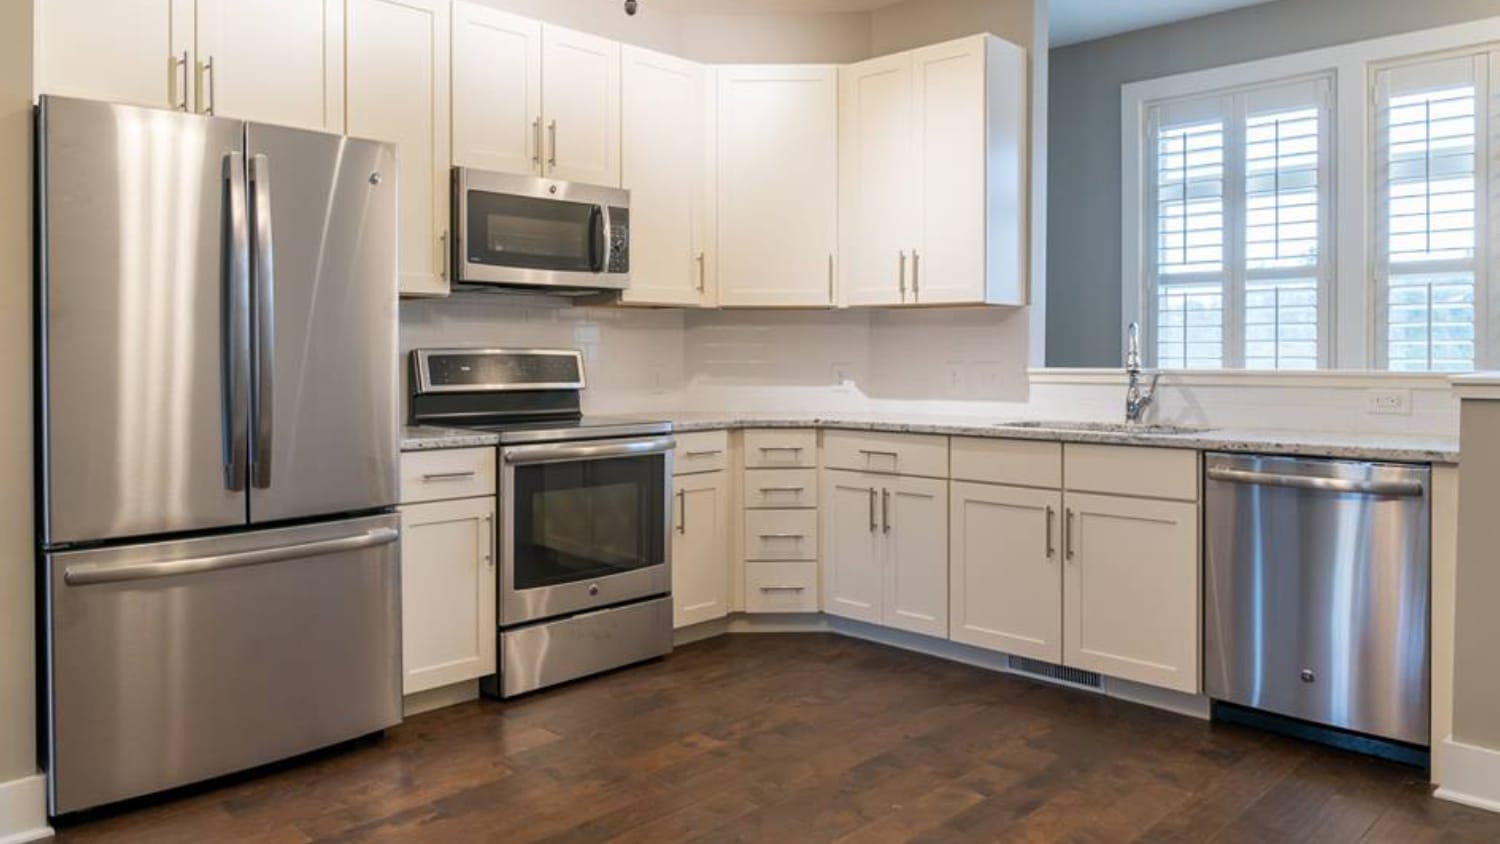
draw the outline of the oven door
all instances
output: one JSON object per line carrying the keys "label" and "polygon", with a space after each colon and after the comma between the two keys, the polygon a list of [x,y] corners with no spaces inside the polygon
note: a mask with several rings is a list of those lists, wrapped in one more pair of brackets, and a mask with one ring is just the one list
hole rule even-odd
{"label": "oven door", "polygon": [[528,286],[600,288],[616,284],[612,271],[619,263],[613,230],[628,213],[628,193],[621,190],[539,178],[459,169],[455,178],[455,219],[460,235],[455,246],[461,282]]}
{"label": "oven door", "polygon": [[501,628],[670,592],[671,452],[676,442],[669,436],[633,439],[513,446],[501,448],[502,564],[499,603]]}

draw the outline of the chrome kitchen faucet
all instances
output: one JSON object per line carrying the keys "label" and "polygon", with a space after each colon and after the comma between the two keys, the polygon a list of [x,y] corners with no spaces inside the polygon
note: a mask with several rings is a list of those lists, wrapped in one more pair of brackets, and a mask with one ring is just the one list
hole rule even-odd
{"label": "chrome kitchen faucet", "polygon": [[1149,385],[1143,393],[1141,386],[1141,370],[1138,323],[1132,322],[1127,329],[1126,370],[1129,379],[1126,398],[1126,420],[1127,424],[1140,422],[1146,410],[1154,401],[1160,376],[1159,372],[1153,374]]}

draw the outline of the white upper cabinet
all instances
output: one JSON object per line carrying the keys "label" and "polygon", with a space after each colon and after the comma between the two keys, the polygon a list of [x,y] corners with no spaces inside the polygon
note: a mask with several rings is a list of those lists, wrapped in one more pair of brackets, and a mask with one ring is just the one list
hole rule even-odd
{"label": "white upper cabinet", "polygon": [[400,289],[403,295],[445,295],[448,291],[449,97],[449,5],[448,0],[347,0],[346,125],[349,135],[393,142],[397,146],[399,196],[398,241]]}
{"label": "white upper cabinet", "polygon": [[542,23],[468,2],[454,2],[452,29],[453,69],[452,157],[455,165],[509,173],[538,173],[542,158]]}
{"label": "white upper cabinet", "polygon": [[562,180],[612,186],[620,185],[620,44],[607,39],[558,27],[543,26],[542,80],[546,151],[544,157],[545,175]]}
{"label": "white upper cabinet", "polygon": [[907,300],[915,242],[912,236],[917,220],[914,198],[917,157],[914,145],[912,55],[906,52],[843,67],[840,71],[840,202],[841,303],[848,305],[898,305]]}
{"label": "white upper cabinet", "polygon": [[190,0],[43,0],[35,3],[37,93],[88,98],[166,108],[191,109],[191,85],[194,3]]}
{"label": "white upper cabinet", "polygon": [[343,131],[343,0],[45,0],[36,4],[38,41],[38,92],[82,97],[213,114],[334,132]]}
{"label": "white upper cabinet", "polygon": [[723,306],[827,307],[833,303],[837,220],[837,69],[833,66],[725,66],[718,69],[717,132],[717,235],[719,303]]}
{"label": "white upper cabinet", "polygon": [[343,70],[344,0],[197,0],[197,47],[195,61],[195,102],[198,111],[323,131],[343,132]]}
{"label": "white upper cabinet", "polygon": [[623,293],[623,301],[637,304],[697,306],[712,302],[704,237],[704,168],[699,166],[706,141],[705,125],[706,71],[700,64],[627,45],[622,50],[622,183],[631,193],[631,286]]}
{"label": "white upper cabinet", "polygon": [[847,258],[839,302],[846,305],[1027,304],[1026,63],[1024,50],[993,36],[978,35],[846,67],[840,141],[844,183],[841,192],[842,245]]}

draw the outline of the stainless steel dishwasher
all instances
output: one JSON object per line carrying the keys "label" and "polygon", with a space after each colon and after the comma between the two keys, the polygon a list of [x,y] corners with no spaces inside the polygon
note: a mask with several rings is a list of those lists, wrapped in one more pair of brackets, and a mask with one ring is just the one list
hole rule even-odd
{"label": "stainless steel dishwasher", "polygon": [[1205,687],[1210,698],[1358,733],[1416,745],[1429,745],[1430,468],[1423,466],[1232,454],[1209,454],[1205,462]]}

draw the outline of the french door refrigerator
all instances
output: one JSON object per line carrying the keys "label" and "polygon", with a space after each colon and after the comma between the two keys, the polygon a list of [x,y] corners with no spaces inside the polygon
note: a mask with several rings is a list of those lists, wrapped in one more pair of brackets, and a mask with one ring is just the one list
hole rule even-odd
{"label": "french door refrigerator", "polygon": [[396,517],[398,431],[395,155],[391,145],[231,119],[44,96],[38,111],[38,458],[44,745],[50,814],[63,814],[233,772],[382,729],[400,721],[399,523]]}

